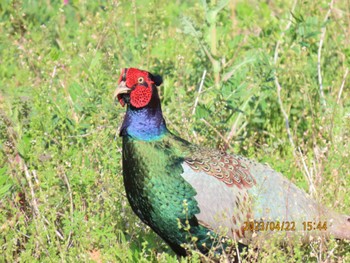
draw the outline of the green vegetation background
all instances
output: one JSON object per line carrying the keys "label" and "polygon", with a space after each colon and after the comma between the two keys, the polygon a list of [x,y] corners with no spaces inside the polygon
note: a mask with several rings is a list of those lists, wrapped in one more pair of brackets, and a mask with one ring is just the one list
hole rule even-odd
{"label": "green vegetation background", "polygon": [[[348,74],[350,63],[350,0],[331,1],[334,5],[330,8],[329,1],[309,0],[292,2],[287,0],[265,1],[254,0],[168,1],[153,0],[113,1],[84,1],[74,0],[65,5],[62,1],[15,1],[2,0],[0,7],[0,262],[177,262],[177,258],[169,248],[133,214],[127,202],[122,182],[121,161],[121,141],[117,134],[125,109],[113,102],[112,97],[121,67],[138,67],[164,76],[164,83],[160,88],[164,114],[170,129],[189,141],[210,147],[219,147],[269,164],[319,200],[337,211],[350,214],[350,156],[350,78]],[[349,244],[332,241],[303,246],[271,247],[254,251],[256,260],[266,262],[297,262],[350,261]],[[196,254],[188,261],[199,262]],[[204,85],[199,84],[205,70]],[[287,117],[290,128],[285,127]]]}

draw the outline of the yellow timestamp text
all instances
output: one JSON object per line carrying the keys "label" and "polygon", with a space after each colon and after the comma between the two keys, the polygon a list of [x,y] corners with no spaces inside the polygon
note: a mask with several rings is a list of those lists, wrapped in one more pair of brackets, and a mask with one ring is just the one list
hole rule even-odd
{"label": "yellow timestamp text", "polygon": [[305,231],[314,231],[312,230],[326,231],[327,229],[327,221],[322,221],[317,222],[309,221],[304,221],[306,222],[302,222],[304,232]]}
{"label": "yellow timestamp text", "polygon": [[282,222],[276,221],[249,221],[245,222],[243,227],[244,231],[254,231],[252,232],[259,231],[295,231],[296,229],[296,225],[294,221],[280,221]]}
{"label": "yellow timestamp text", "polygon": [[[259,231],[296,231],[296,222],[294,221],[246,221],[243,226],[243,230],[246,231],[258,232]],[[322,222],[305,221],[300,223],[302,223],[302,229],[299,230],[308,231],[318,230],[321,231],[326,231],[327,229],[327,223],[326,221]]]}

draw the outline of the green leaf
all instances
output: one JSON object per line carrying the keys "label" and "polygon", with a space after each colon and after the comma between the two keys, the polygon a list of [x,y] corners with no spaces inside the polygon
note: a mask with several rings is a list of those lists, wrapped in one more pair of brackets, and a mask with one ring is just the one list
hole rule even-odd
{"label": "green leaf", "polygon": [[75,82],[73,83],[69,86],[68,91],[74,103],[75,102],[76,102],[79,97],[81,97],[84,92],[82,88],[78,83]]}
{"label": "green leaf", "polygon": [[53,61],[59,60],[57,59],[60,57],[60,53],[59,50],[55,49],[57,48],[52,48],[50,52],[50,56]]}
{"label": "green leaf", "polygon": [[1,199],[10,193],[10,190],[13,186],[14,185],[11,179],[7,174],[7,167],[5,166],[1,168],[0,169],[0,199]]}
{"label": "green leaf", "polygon": [[26,158],[30,152],[31,144],[31,137],[28,135],[24,135],[19,142],[17,148],[18,151],[22,156]]}
{"label": "green leaf", "polygon": [[96,70],[94,69],[98,68],[97,66],[99,63],[101,59],[102,55],[100,52],[97,52],[94,56],[90,64],[89,69],[91,71]]}
{"label": "green leaf", "polygon": [[198,106],[197,104],[196,112],[195,114],[197,118],[205,118],[209,116],[210,114],[210,110],[209,110],[204,106],[199,104]]}
{"label": "green leaf", "polygon": [[196,29],[193,23],[189,18],[184,16],[181,21],[182,23],[183,32],[188,35],[190,35],[198,39],[199,38],[202,36],[202,33]]}

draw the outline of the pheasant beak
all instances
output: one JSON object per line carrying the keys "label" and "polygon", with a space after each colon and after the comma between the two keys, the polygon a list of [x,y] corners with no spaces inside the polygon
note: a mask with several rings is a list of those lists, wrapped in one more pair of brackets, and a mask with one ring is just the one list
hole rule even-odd
{"label": "pheasant beak", "polygon": [[113,99],[114,100],[118,99],[119,103],[124,107],[125,106],[125,102],[123,97],[122,94],[127,94],[131,92],[131,89],[126,86],[126,82],[125,81],[121,81],[114,92]]}

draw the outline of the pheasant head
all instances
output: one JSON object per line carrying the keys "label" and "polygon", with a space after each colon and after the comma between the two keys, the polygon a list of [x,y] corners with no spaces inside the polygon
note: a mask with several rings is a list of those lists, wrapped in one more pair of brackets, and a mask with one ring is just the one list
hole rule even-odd
{"label": "pheasant head", "polygon": [[158,94],[156,86],[162,85],[162,78],[159,76],[155,76],[150,73],[149,72],[134,68],[127,68],[123,69],[118,82],[118,86],[114,94],[114,99],[118,99],[120,104],[125,107],[125,103],[135,108],[141,108],[145,107],[150,103],[153,96],[158,98]]}
{"label": "pheasant head", "polygon": [[129,136],[135,139],[146,140],[154,140],[159,138],[167,132],[165,122],[162,113],[157,87],[162,84],[162,79],[161,77],[139,69],[133,68],[126,68],[123,69],[119,78],[118,85],[114,93],[114,99],[117,99],[122,106],[127,105],[127,110],[120,132],[120,136]]}

